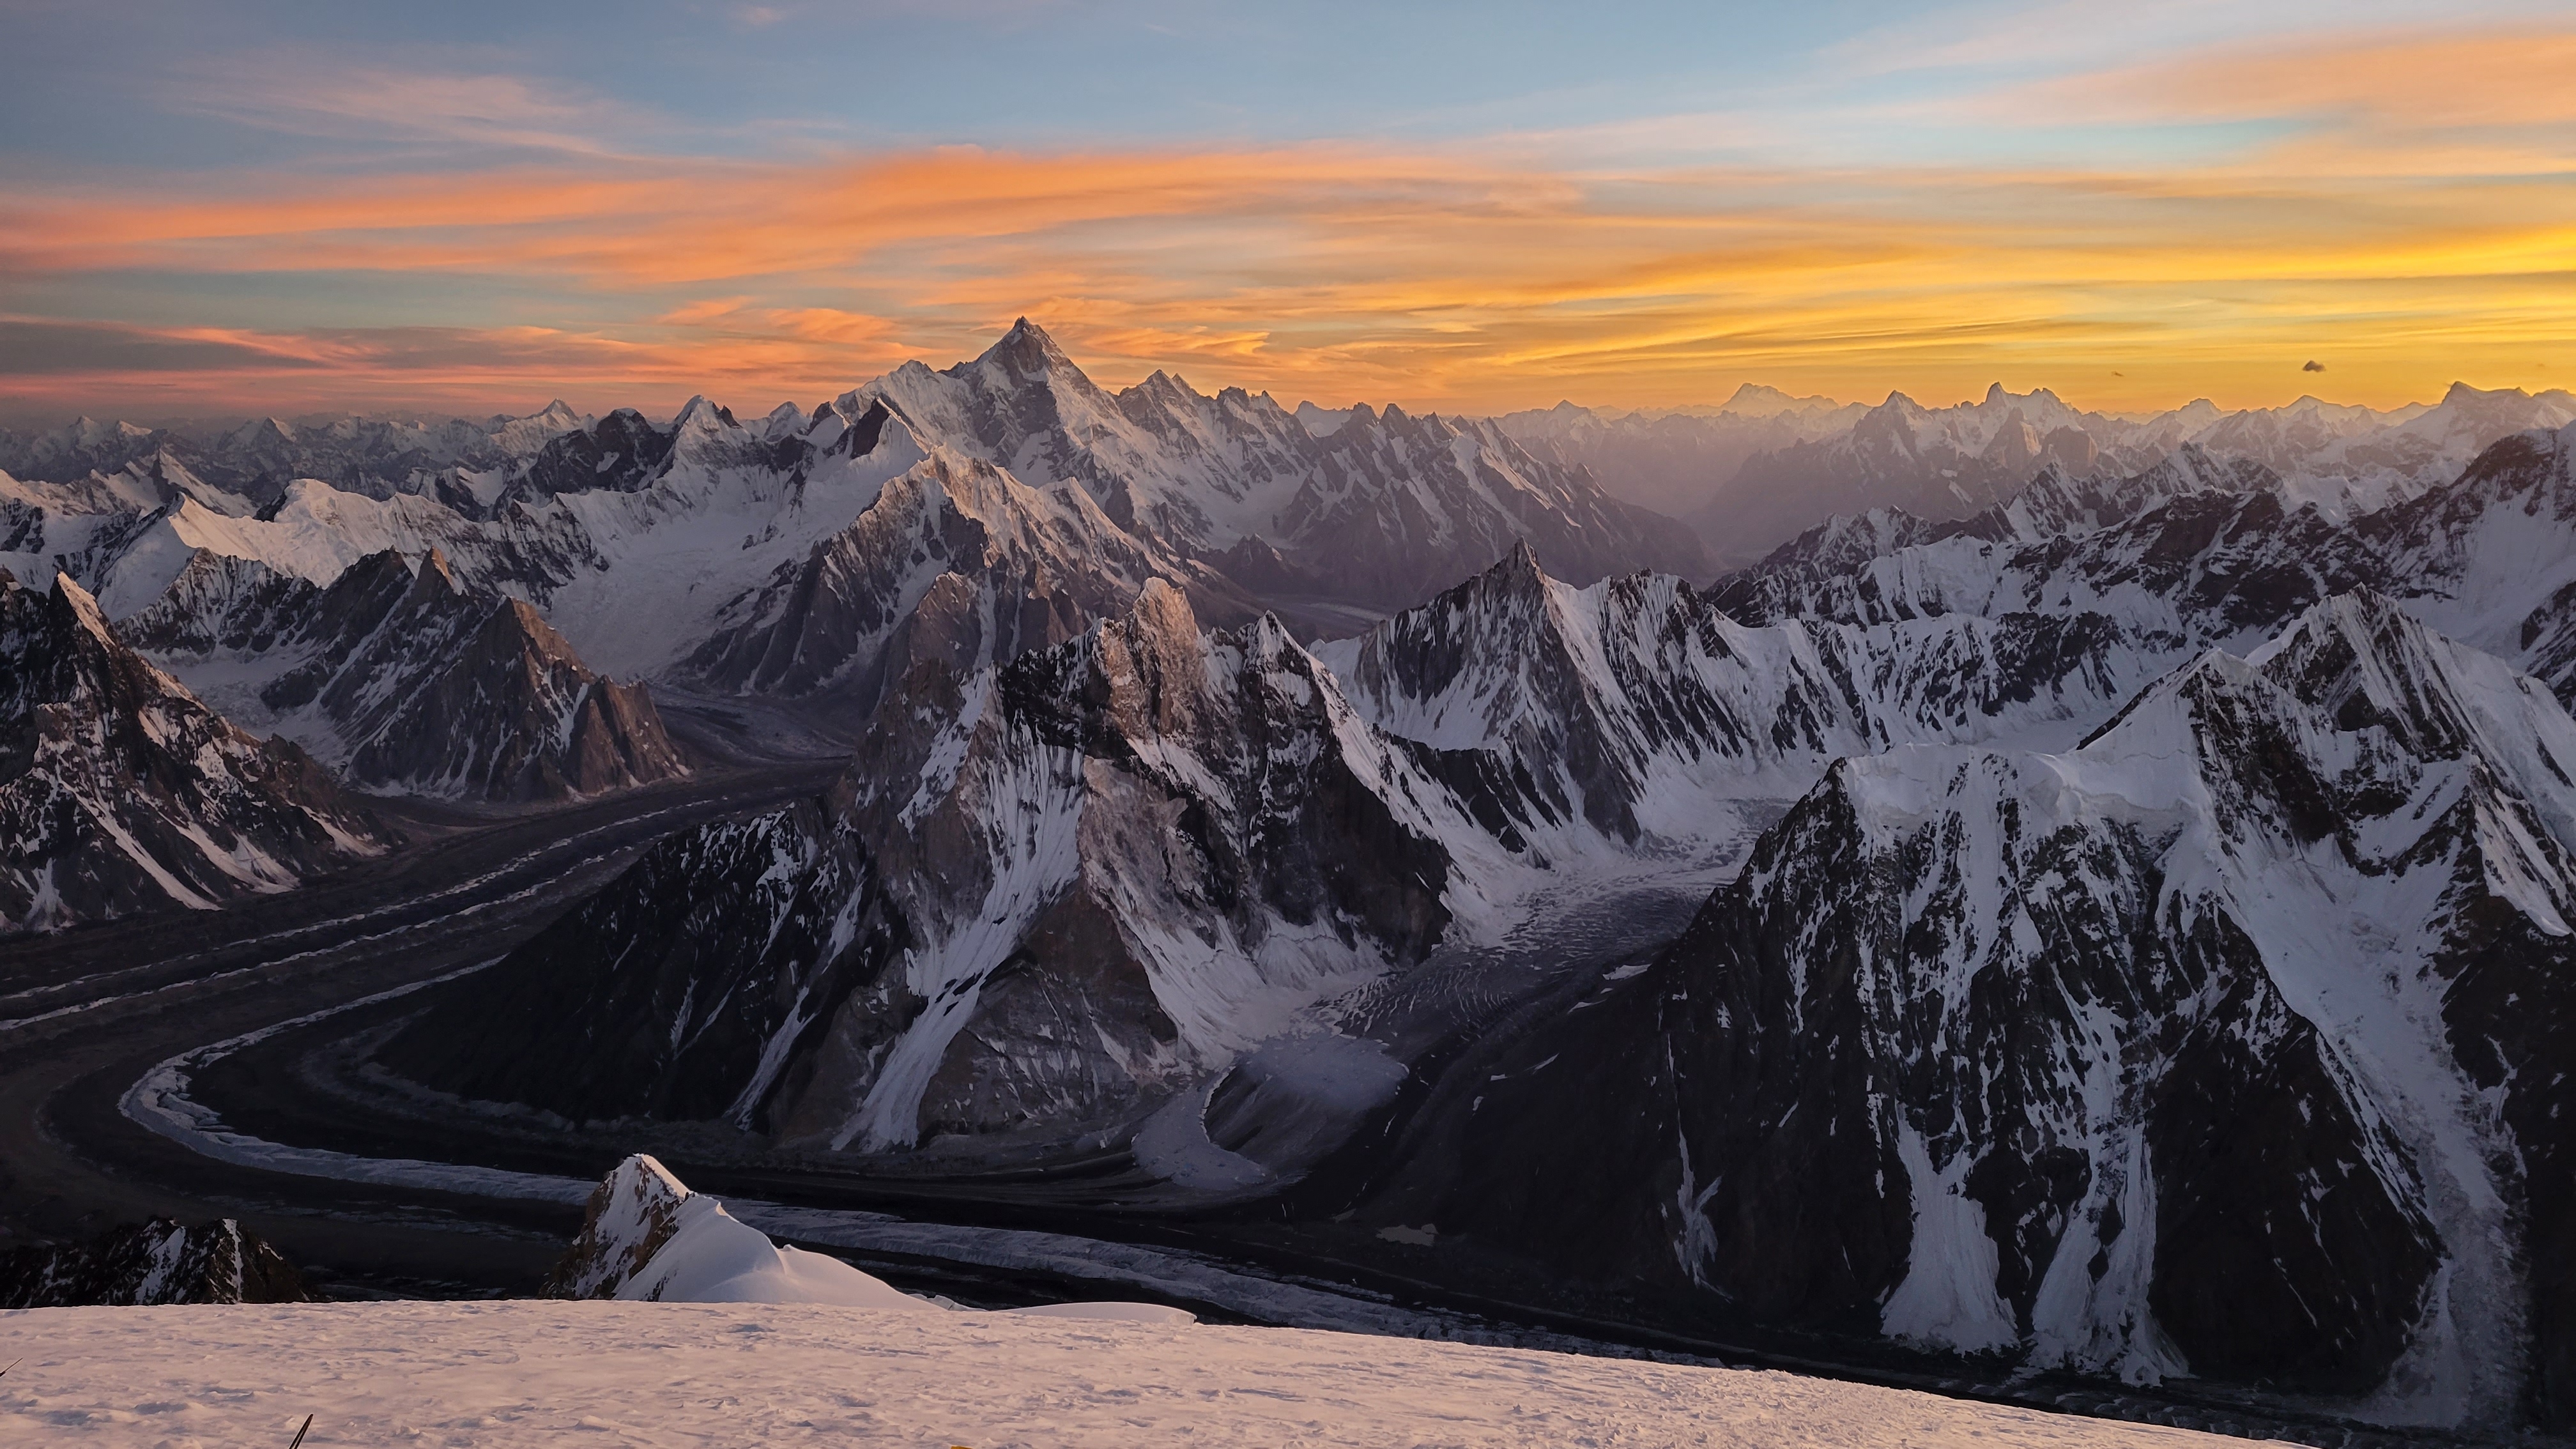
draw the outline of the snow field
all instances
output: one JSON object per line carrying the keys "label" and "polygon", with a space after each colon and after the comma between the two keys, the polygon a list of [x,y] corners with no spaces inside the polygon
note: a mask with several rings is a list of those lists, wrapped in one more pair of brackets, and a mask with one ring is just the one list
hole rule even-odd
{"label": "snow field", "polygon": [[0,1443],[173,1448],[285,1444],[307,1413],[315,1420],[307,1445],[892,1445],[989,1449],[1138,1449],[1142,1446],[1735,1446],[1739,1449],[1836,1449],[1840,1446],[2101,1446],[2219,1444],[2214,1436],[2009,1408],[1773,1372],[1718,1369],[1301,1330],[1183,1326],[813,1306],[519,1301],[55,1309],[0,1313],[0,1362],[22,1360],[0,1383]]}

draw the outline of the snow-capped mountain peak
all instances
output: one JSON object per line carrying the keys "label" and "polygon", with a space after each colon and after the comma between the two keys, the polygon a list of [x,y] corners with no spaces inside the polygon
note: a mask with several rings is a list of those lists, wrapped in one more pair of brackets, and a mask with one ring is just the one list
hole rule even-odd
{"label": "snow-capped mountain peak", "polygon": [[[2060,755],[1916,745],[1835,764],[1636,988],[1496,1062],[1462,1162],[1497,1161],[1444,1187],[1442,1231],[1515,1237],[1587,1270],[1679,1275],[1737,1312],[1820,1328],[1855,1320],[1901,1341],[2149,1382],[2174,1374],[2266,1379],[2383,1423],[2465,1426],[2503,1422],[2566,1351],[2565,1325],[2524,1316],[2568,1289],[2566,1265],[2523,1249],[2576,1221],[2569,1144],[2550,1123],[2576,1093],[2556,1067],[2576,890],[2576,725],[2538,683],[2422,627],[2392,601],[2359,591],[2319,601],[2249,656],[2208,653],[2158,682],[2080,748]],[[1614,1160],[1633,1175],[1642,1156],[1659,1162],[1648,1182],[1583,1199],[1592,1249],[1515,1183],[1587,1181]],[[1549,1129],[1578,1087],[1624,1103],[1607,1141]]]}
{"label": "snow-capped mountain peak", "polygon": [[303,874],[381,851],[388,837],[292,744],[254,739],[129,647],[92,596],[65,573],[40,594],[0,571],[0,835],[12,844],[0,872],[0,930],[36,929],[172,906],[206,909],[236,896],[287,889]]}

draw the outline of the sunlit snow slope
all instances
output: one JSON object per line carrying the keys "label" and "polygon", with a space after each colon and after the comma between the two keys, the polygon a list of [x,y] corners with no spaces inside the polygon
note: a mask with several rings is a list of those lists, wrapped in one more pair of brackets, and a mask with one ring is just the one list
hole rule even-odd
{"label": "sunlit snow slope", "polygon": [[0,1384],[0,1442],[89,1446],[283,1445],[310,1414],[308,1445],[959,1445],[982,1449],[1129,1449],[1160,1445],[1283,1446],[1740,1446],[1744,1449],[1848,1449],[1972,1443],[2045,1449],[2179,1449],[2229,1440],[1800,1377],[1297,1330],[1150,1325],[808,1306],[529,1302],[38,1310],[0,1318],[0,1362],[21,1361]]}

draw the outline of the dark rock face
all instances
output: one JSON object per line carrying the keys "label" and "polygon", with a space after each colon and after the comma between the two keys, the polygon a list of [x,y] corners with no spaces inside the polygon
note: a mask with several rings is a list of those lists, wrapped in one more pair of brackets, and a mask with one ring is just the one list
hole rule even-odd
{"label": "dark rock face", "polygon": [[674,431],[654,426],[634,409],[621,407],[589,427],[572,431],[552,439],[528,462],[517,488],[537,497],[602,488],[632,492],[648,483],[673,450]]}
{"label": "dark rock face", "polygon": [[191,1228],[164,1218],[112,1230],[86,1243],[52,1248],[21,1248],[0,1256],[0,1310],[56,1307],[309,1302],[314,1299],[297,1270],[266,1243],[230,1218]]}
{"label": "dark rock face", "polygon": [[679,776],[688,770],[665,733],[644,685],[618,685],[591,672],[528,603],[464,590],[435,551],[416,564],[388,552],[352,567],[316,600],[312,659],[262,692],[272,708],[314,705],[351,745],[348,768],[354,779],[432,793],[524,800],[594,794]]}
{"label": "dark rock face", "polygon": [[350,778],[363,785],[498,800],[536,800],[595,794],[684,775],[688,768],[667,736],[645,686],[612,683],[591,671],[529,604],[465,585],[438,550],[415,557],[389,550],[354,563],[326,588],[211,553],[195,557],[163,603],[136,621],[142,644],[170,655],[227,652],[296,661],[260,688],[260,702],[283,716],[303,715],[322,724],[343,746],[337,756]]}
{"label": "dark rock face", "polygon": [[1152,580],[1131,611],[1065,643],[962,677],[934,661],[915,664],[878,707],[857,759],[830,801],[666,842],[613,887],[424,1016],[384,1050],[388,1065],[431,1086],[583,1116],[718,1118],[798,1144],[878,1150],[942,1135],[1095,1122],[1224,1064],[1241,1046],[1284,1027],[1295,1007],[1426,954],[1447,930],[1448,833],[1474,829],[1405,752],[1350,717],[1329,674],[1270,623],[1204,636],[1178,588]]}
{"label": "dark rock face", "polygon": [[255,739],[223,719],[126,645],[100,615],[94,600],[64,576],[42,595],[0,575],[0,843],[0,920],[10,929],[40,929],[173,906],[207,907],[247,893],[278,890],[384,847],[385,832],[304,753],[283,741]]}
{"label": "dark rock face", "polygon": [[[2386,599],[2358,593],[2310,609],[2258,665],[2214,655],[2151,689],[2080,751],[2057,757],[1923,749],[1836,764],[1647,974],[1516,1050],[1487,1087],[1436,1222],[1589,1275],[1624,1274],[1696,1285],[1714,1317],[1867,1335],[2142,1379],[2179,1373],[2359,1399],[2404,1422],[2491,1423],[2565,1415],[2564,1225],[2568,1128],[2552,1117],[2567,1090],[2567,912],[2576,902],[2576,726],[2537,685],[2416,625]],[[1583,1183],[1561,1211],[1549,1193]]]}
{"label": "dark rock face", "polygon": [[[888,483],[862,516],[739,604],[730,620],[693,655],[689,668],[717,689],[795,696],[839,692],[872,704],[884,685],[924,658],[963,672],[1070,639],[1099,618],[1122,612],[1159,560],[1120,530],[1078,489],[1032,491],[980,461],[936,458]],[[869,414],[882,427],[886,415],[880,407]]]}
{"label": "dark rock face", "polygon": [[908,935],[888,909],[857,839],[830,821],[819,801],[737,824],[714,826],[664,841],[620,879],[476,979],[472,990],[451,993],[383,1051],[391,1068],[470,1099],[521,1103],[577,1120],[628,1118],[723,1119],[765,1128],[770,1097],[809,1070],[815,1040],[855,991],[878,983]]}
{"label": "dark rock face", "polygon": [[[846,1014],[825,1044],[805,1096],[779,1120],[783,1134],[879,1148],[925,1136],[1096,1116],[1222,1064],[1239,1047],[1287,1024],[1246,1000],[1304,1001],[1426,953],[1447,928],[1445,828],[1458,816],[1398,751],[1349,718],[1328,673],[1271,623],[1203,636],[1178,589],[1151,581],[1132,610],[1065,646],[1028,655],[965,686],[943,669],[917,667],[887,703],[842,788],[842,808],[866,840],[921,943],[907,969],[923,1004],[879,1062],[869,1058],[884,1017]],[[1436,802],[1428,818],[1405,786]]]}

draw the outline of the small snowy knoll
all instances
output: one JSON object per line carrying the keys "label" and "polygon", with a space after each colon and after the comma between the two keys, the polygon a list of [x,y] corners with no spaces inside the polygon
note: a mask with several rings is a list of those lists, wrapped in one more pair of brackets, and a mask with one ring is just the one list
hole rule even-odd
{"label": "small snowy knoll", "polygon": [[[583,1230],[545,1284],[548,1297],[677,1303],[809,1304],[897,1311],[940,1312],[945,1305],[915,1297],[832,1257],[773,1244],[764,1233],[733,1218],[715,1198],[693,1192],[652,1156],[639,1154],[626,1158],[602,1180],[588,1204]],[[1011,1312],[1046,1316],[1164,1324],[1190,1323],[1192,1314],[1152,1303],[1065,1303]]]}
{"label": "small snowy knoll", "polygon": [[707,1305],[530,1301],[40,1310],[0,1317],[0,1361],[24,1360],[0,1382],[0,1443],[100,1446],[283,1444],[310,1413],[309,1445],[898,1445],[1128,1449],[1165,1445],[1735,1446],[1746,1449],[1975,1443],[1996,1446],[2217,1446],[2217,1438],[1800,1377],[1295,1330],[1082,1323],[983,1314],[878,1312],[809,1305]]}

